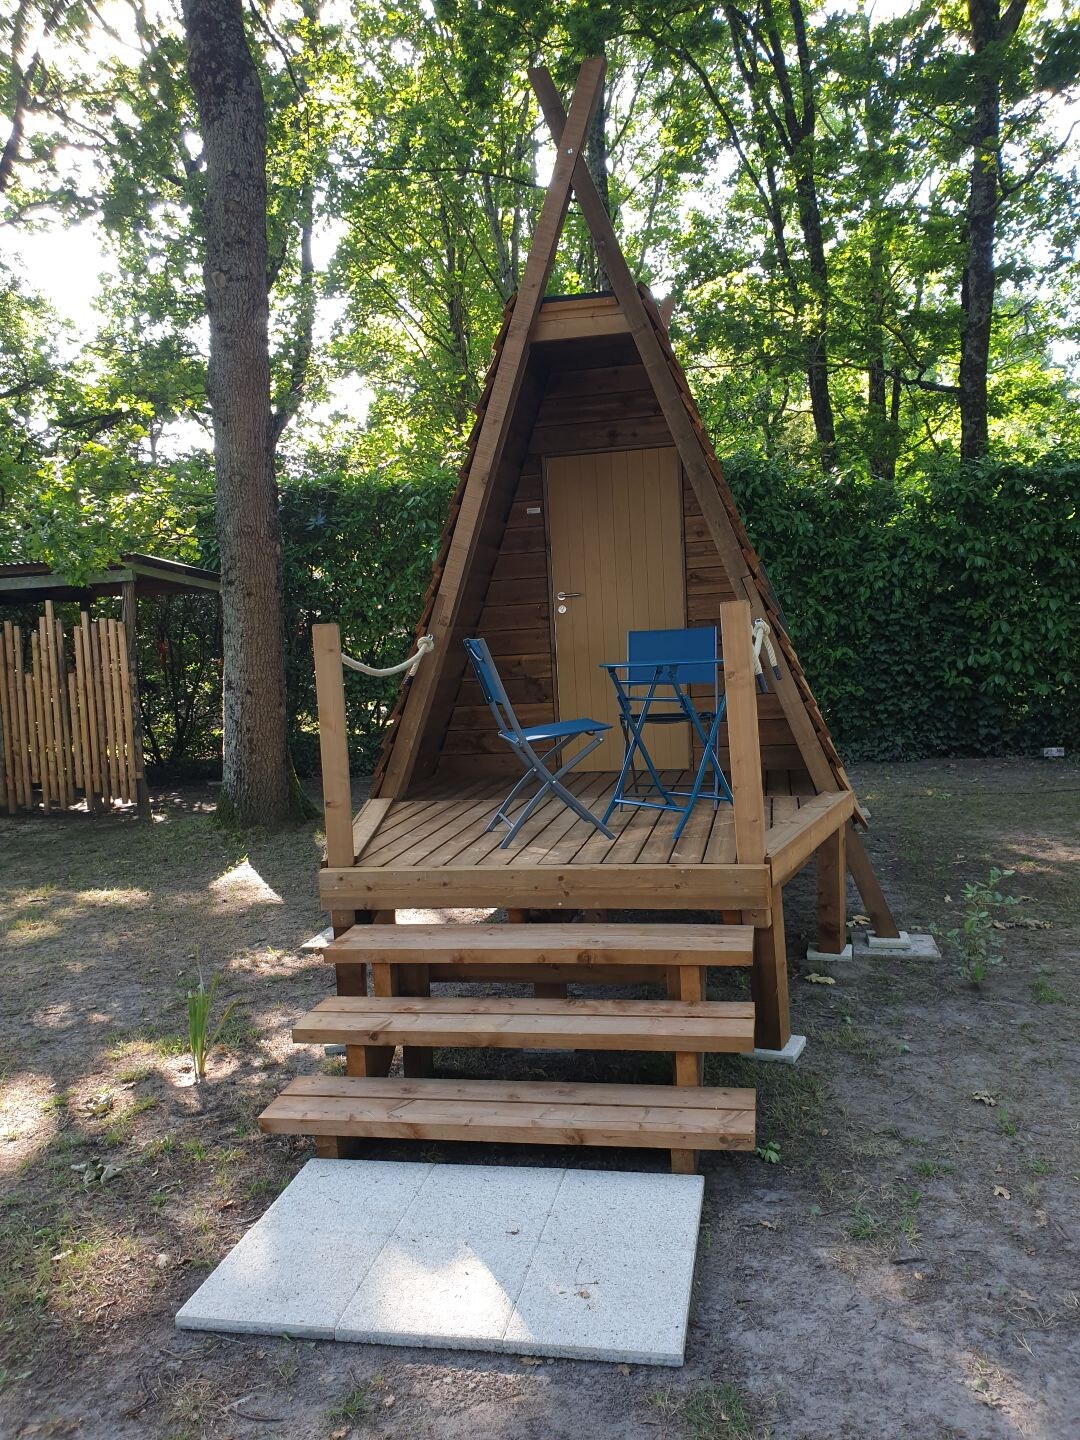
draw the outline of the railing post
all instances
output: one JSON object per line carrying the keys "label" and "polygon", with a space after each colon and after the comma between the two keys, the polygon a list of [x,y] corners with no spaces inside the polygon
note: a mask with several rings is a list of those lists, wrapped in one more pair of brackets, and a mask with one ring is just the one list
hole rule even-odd
{"label": "railing post", "polygon": [[[727,712],[730,785],[732,791],[737,864],[765,864],[765,813],[751,625],[751,608],[747,602],[733,601],[720,605],[722,646]],[[786,943],[781,885],[772,887],[768,926],[763,926],[761,912],[743,911],[742,921],[755,926],[752,977],[752,993],[755,1005],[755,1044],[761,1049],[782,1050],[790,1036]]]}
{"label": "railing post", "polygon": [[751,611],[748,602],[730,601],[720,605],[720,614],[725,686],[730,778],[733,803],[737,863],[759,865],[764,863],[764,802],[751,628]]}
{"label": "railing post", "polygon": [[340,635],[337,624],[314,624],[312,630],[316,684],[327,864],[331,867],[350,867],[354,862],[352,831],[352,806]]}

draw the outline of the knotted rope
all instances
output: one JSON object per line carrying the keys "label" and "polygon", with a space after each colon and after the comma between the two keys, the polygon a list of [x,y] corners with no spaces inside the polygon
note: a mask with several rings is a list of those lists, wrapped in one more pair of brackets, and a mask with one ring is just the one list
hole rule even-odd
{"label": "knotted rope", "polygon": [[435,639],[430,633],[418,639],[416,652],[413,656],[397,665],[383,668],[371,667],[343,653],[341,659],[344,666],[353,670],[374,678],[386,678],[405,672],[411,680],[425,656],[435,649]]}

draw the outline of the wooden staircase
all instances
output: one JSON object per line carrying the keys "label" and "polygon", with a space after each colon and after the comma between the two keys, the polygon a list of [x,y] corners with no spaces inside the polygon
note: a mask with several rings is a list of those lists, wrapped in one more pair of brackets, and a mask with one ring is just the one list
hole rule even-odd
{"label": "wooden staircase", "polygon": [[[324,956],[337,967],[338,992],[299,1020],[292,1034],[297,1043],[344,1044],[348,1074],[343,1077],[304,1076],[293,1081],[259,1118],[263,1131],[316,1136],[319,1154],[348,1154],[357,1139],[370,1137],[646,1147],[671,1149],[674,1170],[691,1170],[699,1149],[753,1149],[755,1138],[755,1092],[712,1088],[702,1085],[702,1055],[753,1050],[755,1009],[751,1003],[705,1000],[704,974],[709,965],[751,965],[754,930],[748,926],[684,925],[594,925],[554,924],[356,926],[327,945]],[[458,1047],[669,1052],[674,1056],[674,1086],[432,1079],[432,1050]],[[638,984],[663,979],[669,996],[664,1000],[566,998],[566,983]],[[532,982],[535,998],[430,995],[430,980]],[[403,1046],[404,1077],[388,1077],[396,1046]],[[374,996],[367,995],[366,966],[371,966]]]}

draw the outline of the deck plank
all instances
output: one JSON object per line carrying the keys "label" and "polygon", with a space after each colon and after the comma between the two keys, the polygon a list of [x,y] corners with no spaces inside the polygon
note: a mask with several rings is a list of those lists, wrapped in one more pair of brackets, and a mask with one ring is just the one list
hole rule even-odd
{"label": "deck plank", "polygon": [[[461,815],[477,803],[474,791],[475,787],[465,787],[465,794],[446,802],[439,802],[412,827],[403,829],[397,836],[385,844],[373,844],[364,857],[364,866],[380,867],[399,862],[402,856],[416,849],[421,841],[430,840],[429,850],[439,842],[435,837],[441,837],[458,819]],[[493,782],[483,789],[493,795],[497,792],[497,784]]]}

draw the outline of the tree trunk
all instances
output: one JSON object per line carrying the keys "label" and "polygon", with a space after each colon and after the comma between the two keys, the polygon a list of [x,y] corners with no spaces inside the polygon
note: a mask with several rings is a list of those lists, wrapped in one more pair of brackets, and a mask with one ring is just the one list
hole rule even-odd
{"label": "tree trunk", "polygon": [[1006,46],[1022,19],[1027,0],[1012,0],[1004,17],[1000,16],[999,0],[968,0],[971,48],[980,63],[971,136],[972,160],[965,230],[967,253],[961,288],[962,324],[959,376],[962,460],[978,459],[988,453],[988,373],[995,289],[994,248],[998,200],[998,174],[1000,139],[1000,97],[999,62],[986,53],[991,46]]}
{"label": "tree trunk", "polygon": [[222,816],[240,825],[280,823],[292,813],[292,780],[287,751],[283,631],[281,538],[273,460],[268,333],[268,257],[266,231],[266,138],[264,104],[259,77],[244,31],[242,0],[183,0],[190,80],[197,103],[206,164],[204,277],[210,330],[208,389],[214,424],[217,532],[220,552],[224,671]]}

